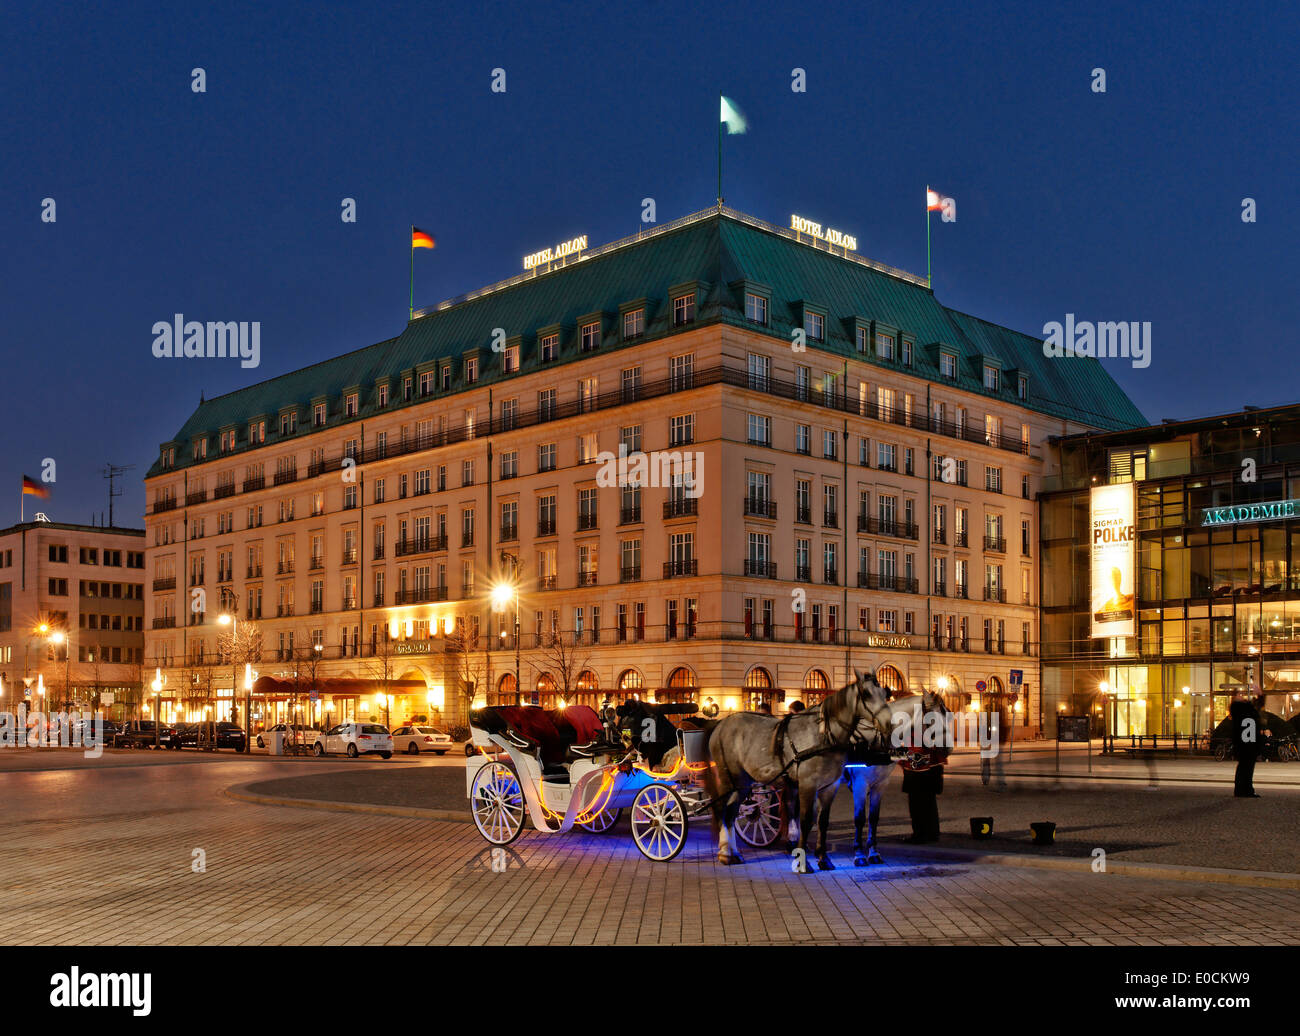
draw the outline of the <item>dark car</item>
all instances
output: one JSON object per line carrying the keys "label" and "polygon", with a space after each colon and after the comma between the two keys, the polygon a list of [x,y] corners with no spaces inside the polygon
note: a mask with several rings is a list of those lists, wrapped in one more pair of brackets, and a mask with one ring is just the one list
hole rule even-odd
{"label": "dark car", "polygon": [[202,740],[202,747],[231,748],[237,751],[243,751],[247,740],[244,730],[237,724],[230,722],[219,722],[214,724],[210,722],[188,724],[176,733],[177,747],[199,747]]}
{"label": "dark car", "polygon": [[159,746],[178,751],[183,745],[183,738],[186,732],[196,724],[182,723],[165,724],[159,733]]}
{"label": "dark car", "polygon": [[116,731],[112,739],[112,747],[133,749],[138,748],[151,748],[155,746],[159,732],[156,723],[151,720],[135,720],[124,723],[120,729]]}

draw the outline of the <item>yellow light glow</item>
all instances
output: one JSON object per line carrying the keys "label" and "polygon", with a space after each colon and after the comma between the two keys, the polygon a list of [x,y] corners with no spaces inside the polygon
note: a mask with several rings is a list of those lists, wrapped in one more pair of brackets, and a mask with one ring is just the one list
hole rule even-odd
{"label": "yellow light glow", "polygon": [[514,587],[506,583],[498,583],[491,588],[491,600],[495,610],[502,611],[510,601],[514,594]]}
{"label": "yellow light glow", "polygon": [[434,685],[429,689],[427,697],[431,708],[443,709],[445,701],[445,687],[442,685]]}
{"label": "yellow light glow", "polygon": [[1108,693],[1110,689],[1110,684],[1104,680],[1099,683],[1099,689],[1100,693],[1104,694]]}
{"label": "yellow light glow", "polygon": [[61,644],[64,642],[65,638],[64,634],[60,631],[56,631],[51,638],[55,644]]}
{"label": "yellow light glow", "polygon": [[409,638],[413,636],[414,630],[414,619],[407,619],[405,622],[405,635]]}
{"label": "yellow light glow", "polygon": [[401,626],[399,620],[395,618],[390,620],[389,627],[389,635],[391,639],[397,639],[400,634]]}
{"label": "yellow light glow", "polygon": [[217,620],[220,625],[230,625],[232,621],[231,616],[227,614],[220,614]]}
{"label": "yellow light glow", "polygon": [[1182,701],[1178,699],[1174,699],[1173,705],[1176,709],[1182,707]]}
{"label": "yellow light glow", "polygon": [[449,636],[453,633],[455,626],[455,622],[452,616],[448,615],[443,619],[444,633]]}
{"label": "yellow light glow", "polygon": [[937,680],[937,687],[942,691],[948,689],[949,683],[947,676],[940,676]]}

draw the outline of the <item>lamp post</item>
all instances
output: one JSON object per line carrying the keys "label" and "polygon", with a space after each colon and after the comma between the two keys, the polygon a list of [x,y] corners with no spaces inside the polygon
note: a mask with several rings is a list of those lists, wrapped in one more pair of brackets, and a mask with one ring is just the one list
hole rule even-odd
{"label": "lamp post", "polygon": [[514,605],[515,686],[516,705],[522,704],[521,691],[520,598],[519,593],[520,566],[518,556],[503,552],[501,556],[503,561],[508,560],[512,566],[513,580],[509,582],[499,582],[493,587],[491,595],[495,610],[503,611],[513,595]]}
{"label": "lamp post", "polygon": [[32,628],[24,643],[24,683],[29,689],[31,683],[30,676],[29,662],[30,644],[34,638],[47,636],[50,630],[49,623],[41,622]]}
{"label": "lamp post", "polygon": [[[217,619],[219,625],[231,625],[231,644],[230,648],[232,669],[232,690],[231,694],[232,710],[236,710],[237,692],[237,668],[236,651],[238,624],[237,617],[238,597],[232,590],[226,589],[223,594],[223,603],[228,598],[231,603],[230,611],[221,613]],[[213,748],[215,748],[215,725],[217,718],[214,714],[213,721]],[[250,738],[246,736],[246,750]],[[249,726],[246,715],[245,726]]]}
{"label": "lamp post", "polygon": [[64,705],[66,711],[71,705],[70,676],[70,636],[65,635],[63,631],[55,631],[50,638],[54,644],[63,646],[65,657],[65,690]]}

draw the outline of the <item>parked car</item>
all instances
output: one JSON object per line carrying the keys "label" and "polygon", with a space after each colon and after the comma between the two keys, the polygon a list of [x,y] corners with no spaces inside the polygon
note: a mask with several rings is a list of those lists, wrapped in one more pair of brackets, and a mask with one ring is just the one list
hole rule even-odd
{"label": "parked car", "polygon": [[393,737],[384,725],[375,723],[347,722],[336,726],[323,733],[317,732],[313,747],[314,755],[321,756],[326,754],[345,753],[353,759],[362,754],[378,754],[385,759],[391,758],[393,751]]}
{"label": "parked car", "polygon": [[111,720],[100,720],[100,725],[97,729],[94,718],[81,718],[72,723],[71,732],[74,744],[85,745],[89,737],[102,737],[102,745],[108,747],[114,746],[116,735],[123,729],[119,724]]}
{"label": "parked car", "polygon": [[423,751],[444,755],[453,745],[451,737],[437,728],[429,725],[408,725],[396,728],[392,733],[394,751],[399,751],[414,755]]}
{"label": "parked car", "polygon": [[238,724],[228,721],[214,723],[208,722],[188,724],[177,733],[178,747],[198,747],[201,739],[205,745],[214,745],[216,749],[231,748],[237,751],[243,751],[247,740],[245,732]]}
{"label": "parked car", "polygon": [[164,725],[159,733],[159,746],[177,751],[182,747],[184,733],[196,724],[175,723]]}
{"label": "parked car", "polygon": [[259,731],[255,737],[255,745],[260,748],[270,748],[273,742],[275,732],[285,733],[286,744],[290,739],[290,732],[294,735],[297,741],[302,744],[311,745],[321,733],[320,729],[307,725],[278,723],[265,730]]}
{"label": "parked car", "polygon": [[151,720],[126,721],[115,734],[112,743],[112,747],[119,748],[150,748],[155,747],[158,733],[155,722]]}

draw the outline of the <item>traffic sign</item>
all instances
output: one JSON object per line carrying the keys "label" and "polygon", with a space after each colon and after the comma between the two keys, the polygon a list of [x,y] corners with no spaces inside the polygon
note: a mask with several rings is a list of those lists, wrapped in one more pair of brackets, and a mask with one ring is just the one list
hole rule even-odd
{"label": "traffic sign", "polygon": [[314,688],[310,690],[309,698],[312,703],[315,703],[319,701],[319,691]]}
{"label": "traffic sign", "polygon": [[986,681],[982,680],[978,680],[975,684],[975,688],[977,692],[982,693],[986,690],[987,686]]}
{"label": "traffic sign", "polygon": [[1011,669],[1009,672],[1009,682],[1010,686],[1017,687],[1023,685],[1023,671],[1018,669]]}

